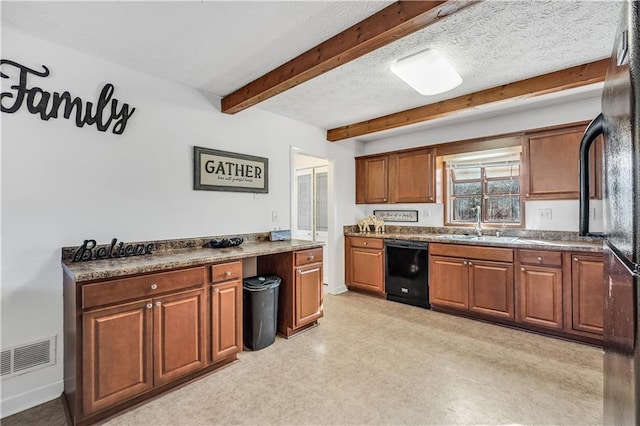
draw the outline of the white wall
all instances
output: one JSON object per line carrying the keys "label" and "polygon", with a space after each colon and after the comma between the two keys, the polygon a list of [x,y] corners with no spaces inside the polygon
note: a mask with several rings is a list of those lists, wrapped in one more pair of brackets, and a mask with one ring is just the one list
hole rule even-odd
{"label": "white wall", "polygon": [[[582,99],[534,108],[530,110],[498,115],[480,113],[476,119],[467,118],[459,122],[454,120],[446,121],[440,126],[408,134],[371,141],[365,144],[363,155],[476,138],[512,133],[520,131],[594,119],[601,111],[600,91],[592,96]],[[526,229],[564,231],[578,231],[578,201],[571,200],[555,201],[529,201],[525,203]],[[431,226],[443,226],[443,204],[409,204],[405,205],[367,205],[363,215],[371,214],[374,209],[405,209],[418,210],[419,223],[406,225]],[[602,232],[602,202],[592,200],[590,207],[595,209],[595,219],[590,219],[590,232]],[[543,220],[539,218],[538,209],[552,209],[552,220]],[[429,216],[425,215],[428,210]]]}
{"label": "white wall", "polygon": [[[43,121],[23,108],[13,114],[2,113],[2,312],[2,348],[57,334],[58,353],[56,365],[2,381],[2,417],[57,397],[62,391],[62,338],[63,322],[60,247],[80,244],[88,237],[107,244],[114,236],[123,241],[183,238],[224,234],[262,232],[272,229],[271,212],[277,210],[280,226],[287,227],[290,221],[290,149],[294,146],[331,160],[334,181],[340,183],[340,190],[335,194],[330,225],[334,227],[328,244],[343,246],[342,226],[354,223],[361,213],[354,203],[354,149],[362,149],[357,142],[327,143],[323,130],[253,108],[231,116],[219,112],[219,99],[210,100],[197,91],[75,52],[3,27],[2,32],[2,57],[38,69],[43,63],[52,71],[48,78],[29,77],[30,83],[51,92],[68,90],[72,95],[95,103],[104,84],[109,82],[115,85],[115,98],[136,108],[123,135],[98,132],[94,126],[76,127],[73,121],[62,118]],[[194,145],[270,158],[269,194],[192,191],[192,150]],[[344,262],[341,250],[334,250],[331,275],[335,288],[344,288]],[[2,78],[2,92],[14,83]]]}

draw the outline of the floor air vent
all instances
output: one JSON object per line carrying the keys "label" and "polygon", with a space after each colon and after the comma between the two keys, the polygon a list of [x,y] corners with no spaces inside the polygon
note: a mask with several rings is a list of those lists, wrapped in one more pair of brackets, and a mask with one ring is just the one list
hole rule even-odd
{"label": "floor air vent", "polygon": [[1,376],[4,378],[26,373],[33,370],[55,364],[56,356],[56,337],[54,336],[47,339],[39,341],[3,349],[1,353]]}

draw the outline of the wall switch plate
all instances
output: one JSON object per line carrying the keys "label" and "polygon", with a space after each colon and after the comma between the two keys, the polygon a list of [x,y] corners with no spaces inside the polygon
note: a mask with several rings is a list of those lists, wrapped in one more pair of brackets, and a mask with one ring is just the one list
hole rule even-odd
{"label": "wall switch plate", "polygon": [[589,216],[590,220],[595,220],[596,218],[596,213],[595,208],[589,208]]}
{"label": "wall switch plate", "polygon": [[550,208],[546,208],[542,209],[538,209],[538,218],[541,220],[551,220],[552,218],[552,209]]}
{"label": "wall switch plate", "polygon": [[422,211],[424,217],[426,218],[430,216],[430,209],[424,209],[423,212]]}

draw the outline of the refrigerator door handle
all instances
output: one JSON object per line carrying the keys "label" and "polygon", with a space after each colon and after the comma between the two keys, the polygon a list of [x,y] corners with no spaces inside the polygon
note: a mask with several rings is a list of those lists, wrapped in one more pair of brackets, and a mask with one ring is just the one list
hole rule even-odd
{"label": "refrigerator door handle", "polygon": [[587,236],[589,229],[589,149],[598,136],[604,133],[604,118],[601,112],[597,117],[590,122],[585,131],[580,144],[579,163],[579,236]]}

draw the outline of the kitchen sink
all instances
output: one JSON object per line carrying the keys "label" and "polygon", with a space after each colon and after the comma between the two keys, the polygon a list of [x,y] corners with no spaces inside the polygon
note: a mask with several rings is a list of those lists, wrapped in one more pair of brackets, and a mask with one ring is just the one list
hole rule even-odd
{"label": "kitchen sink", "polygon": [[447,234],[437,237],[440,239],[446,240],[461,241],[485,241],[487,242],[506,243],[514,242],[520,239],[517,237],[487,236],[464,235],[452,234]]}

